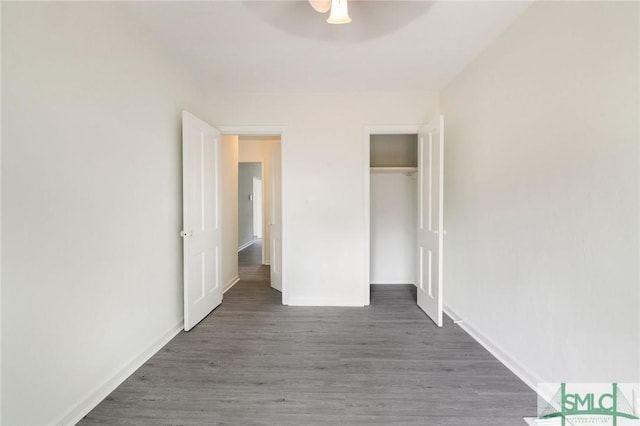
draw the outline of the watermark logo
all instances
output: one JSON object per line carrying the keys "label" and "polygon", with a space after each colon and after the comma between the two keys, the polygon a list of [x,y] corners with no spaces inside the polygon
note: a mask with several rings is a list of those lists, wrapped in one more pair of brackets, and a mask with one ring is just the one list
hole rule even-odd
{"label": "watermark logo", "polygon": [[568,383],[552,384],[546,383],[538,386],[538,417],[534,419],[526,419],[530,425],[551,425],[568,426],[581,425],[598,426],[602,425],[613,426],[640,426],[640,384],[618,383]]}

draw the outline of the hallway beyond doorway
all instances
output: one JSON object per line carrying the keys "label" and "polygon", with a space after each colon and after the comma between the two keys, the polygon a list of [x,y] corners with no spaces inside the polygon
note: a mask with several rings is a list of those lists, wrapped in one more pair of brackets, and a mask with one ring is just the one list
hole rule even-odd
{"label": "hallway beyond doorway", "polygon": [[251,245],[238,252],[238,273],[240,278],[240,282],[258,282],[270,284],[270,266],[262,264],[262,253],[263,239],[255,239]]}

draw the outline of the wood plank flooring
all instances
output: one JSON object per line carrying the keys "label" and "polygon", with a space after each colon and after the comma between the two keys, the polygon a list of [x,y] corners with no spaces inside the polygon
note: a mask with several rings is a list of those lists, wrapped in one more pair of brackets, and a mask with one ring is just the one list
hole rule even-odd
{"label": "wood plank flooring", "polygon": [[180,333],[82,420],[80,425],[156,425],[388,425],[505,426],[524,425],[523,416],[536,415],[536,398],[533,392],[450,320],[440,330],[417,308],[415,287],[402,285],[372,286],[371,306],[364,308],[318,308],[281,306],[281,293],[269,288],[269,267],[255,264],[260,246],[254,245],[240,253],[241,281],[225,294],[223,304],[191,331]]}

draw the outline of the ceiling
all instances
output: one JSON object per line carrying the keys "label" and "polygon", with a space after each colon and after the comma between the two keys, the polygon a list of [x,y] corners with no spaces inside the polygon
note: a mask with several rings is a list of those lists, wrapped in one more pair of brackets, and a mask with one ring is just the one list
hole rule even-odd
{"label": "ceiling", "polygon": [[221,1],[122,2],[118,5],[211,91],[285,92],[370,91],[438,91],[480,53],[530,5],[530,1],[463,2],[399,1],[376,1],[350,0],[349,7],[353,23],[346,25],[332,25],[325,23],[327,16],[315,12],[306,0],[272,1]]}

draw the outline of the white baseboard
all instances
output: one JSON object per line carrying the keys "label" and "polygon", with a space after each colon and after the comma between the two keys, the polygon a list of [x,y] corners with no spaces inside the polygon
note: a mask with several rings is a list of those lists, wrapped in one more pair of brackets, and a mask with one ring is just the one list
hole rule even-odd
{"label": "white baseboard", "polygon": [[143,351],[128,362],[112,377],[105,381],[91,392],[88,397],[78,403],[52,424],[61,425],[74,425],[77,423],[103,400],[165,345],[184,329],[183,319],[176,324],[157,339]]}
{"label": "white baseboard", "polygon": [[414,286],[416,285],[412,282],[397,281],[389,282],[387,281],[383,282],[379,282],[373,281],[369,284],[372,285],[414,285]]}
{"label": "white baseboard", "polygon": [[350,300],[331,298],[298,298],[295,297],[291,298],[287,298],[287,306],[305,306],[328,307],[364,307],[363,303],[361,299],[356,299]]}
{"label": "white baseboard", "polygon": [[223,287],[223,293],[225,293],[230,289],[238,282],[239,282],[240,278],[237,274],[236,276],[226,283]]}
{"label": "white baseboard", "polygon": [[243,244],[238,247],[238,252],[239,252],[252,245],[257,241],[254,239]]}
{"label": "white baseboard", "polygon": [[535,392],[537,392],[537,385],[543,381],[540,377],[513,357],[505,350],[488,338],[465,319],[459,315],[448,306],[444,306],[444,312],[451,318],[468,334],[479,343],[499,361]]}

